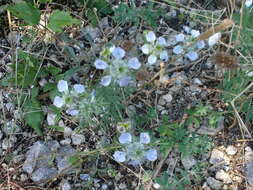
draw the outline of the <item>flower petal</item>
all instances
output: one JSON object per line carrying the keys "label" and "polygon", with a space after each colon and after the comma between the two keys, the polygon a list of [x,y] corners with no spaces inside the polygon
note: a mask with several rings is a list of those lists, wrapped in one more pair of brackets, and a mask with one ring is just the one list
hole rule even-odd
{"label": "flower petal", "polygon": [[145,44],[141,47],[141,51],[145,54],[149,54],[151,50],[151,48],[149,44]]}
{"label": "flower petal", "polygon": [[58,91],[61,92],[67,92],[68,90],[68,86],[67,81],[63,80],[60,80],[57,85]]}
{"label": "flower petal", "polygon": [[64,101],[63,98],[62,98],[58,96],[57,95],[54,99],[54,100],[53,104],[57,107],[60,108],[64,105]]}
{"label": "flower petal", "polygon": [[81,84],[75,84],[73,87],[75,92],[78,94],[85,92],[85,86]]}
{"label": "flower petal", "polygon": [[164,61],[168,61],[169,58],[168,53],[165,49],[164,51],[160,52],[160,56],[159,54],[160,59]]}
{"label": "flower petal", "polygon": [[253,4],[253,0],[246,0],[245,2],[245,6],[248,7],[249,7]]}
{"label": "flower petal", "polygon": [[167,46],[167,43],[164,37],[159,37],[157,40],[157,44],[164,47]]}
{"label": "flower petal", "polygon": [[208,41],[208,45],[211,46],[215,45],[220,39],[221,37],[221,33],[219,32],[217,33],[216,33],[213,35],[209,37]]}
{"label": "flower petal", "polygon": [[104,86],[109,86],[111,82],[112,78],[110,75],[108,75],[103,77],[102,76],[100,84]]}
{"label": "flower petal", "polygon": [[186,56],[189,60],[190,58],[190,61],[195,61],[199,58],[198,54],[194,51],[191,51],[187,53]]}
{"label": "flower petal", "polygon": [[49,126],[55,125],[55,120],[57,116],[57,115],[52,113],[48,113],[47,116],[47,122]]}
{"label": "flower petal", "polygon": [[113,49],[112,54],[116,59],[122,59],[125,55],[125,50],[119,47],[117,47]]}
{"label": "flower petal", "polygon": [[70,108],[66,110],[66,113],[72,116],[77,116],[79,114],[79,110]]}
{"label": "flower petal", "polygon": [[198,37],[200,35],[200,31],[196,30],[192,29],[194,30],[191,30],[191,36],[194,38]]}
{"label": "flower petal", "polygon": [[205,43],[204,40],[200,40],[202,41],[198,41],[196,44],[196,47],[199,49],[203,49],[205,47]]}
{"label": "flower petal", "polygon": [[142,132],[144,133],[140,133],[140,143],[145,144],[151,143],[150,142],[150,137],[148,133],[146,132]]}
{"label": "flower petal", "polygon": [[132,137],[130,133],[122,133],[119,137],[118,139],[121,144],[125,144],[133,142],[132,141]]}
{"label": "flower petal", "polygon": [[181,33],[177,35],[176,34],[175,38],[177,42],[184,42],[185,40],[185,35]]}
{"label": "flower petal", "polygon": [[157,160],[157,150],[153,149],[151,149],[146,152],[146,157],[149,161],[153,161]]}
{"label": "flower petal", "polygon": [[114,159],[118,162],[122,162],[126,161],[126,153],[122,151],[115,151],[115,153],[113,155]]}
{"label": "flower petal", "polygon": [[103,70],[107,68],[108,66],[108,64],[104,61],[100,59],[97,59],[94,64],[96,68],[96,69],[100,69]]}
{"label": "flower petal", "polygon": [[155,64],[157,60],[157,57],[156,56],[152,54],[152,56],[151,54],[148,58],[148,63],[151,65]]}
{"label": "flower petal", "polygon": [[182,53],[183,51],[183,50],[182,46],[178,45],[173,48],[173,53],[177,55]]}
{"label": "flower petal", "polygon": [[121,88],[122,87],[127,86],[130,82],[131,81],[131,77],[129,76],[123,76],[125,77],[121,77],[117,82]]}
{"label": "flower petal", "polygon": [[146,35],[146,39],[147,41],[152,43],[153,42],[156,40],[156,36],[154,32],[153,31],[149,31]]}
{"label": "flower petal", "polygon": [[141,63],[139,62],[138,58],[134,57],[134,58],[129,59],[128,64],[129,68],[135,69],[136,70],[140,68],[141,67]]}

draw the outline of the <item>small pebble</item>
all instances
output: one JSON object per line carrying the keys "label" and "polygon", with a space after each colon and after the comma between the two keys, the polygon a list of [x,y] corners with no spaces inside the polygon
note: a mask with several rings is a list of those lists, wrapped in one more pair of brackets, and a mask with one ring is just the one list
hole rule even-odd
{"label": "small pebble", "polygon": [[231,145],[229,145],[226,149],[227,154],[230,155],[235,155],[237,152],[237,148]]}

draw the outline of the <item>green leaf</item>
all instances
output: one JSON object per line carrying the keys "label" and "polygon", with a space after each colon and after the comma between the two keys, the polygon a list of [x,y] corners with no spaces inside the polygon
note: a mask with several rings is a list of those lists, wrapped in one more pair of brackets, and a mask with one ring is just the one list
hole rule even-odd
{"label": "green leaf", "polygon": [[80,21],[78,19],[72,18],[72,17],[69,12],[62,11],[58,10],[55,10],[50,17],[49,20],[48,26],[52,31],[57,32],[62,32],[62,29],[67,26],[70,26],[74,24],[80,24]]}
{"label": "green leaf", "polygon": [[52,2],[52,0],[39,0],[40,3],[43,3]]}
{"label": "green leaf", "polygon": [[24,110],[25,116],[24,114],[24,119],[27,125],[28,125],[34,129],[37,134],[41,136],[42,135],[41,125],[43,118],[43,114],[42,112],[40,103],[34,98],[33,99],[27,100],[24,105]]}
{"label": "green leaf", "polygon": [[17,17],[24,20],[24,21],[30,25],[35,25],[39,23],[40,19],[40,10],[34,7],[29,3],[25,2],[22,2],[15,4],[8,7],[7,9],[13,14]]}

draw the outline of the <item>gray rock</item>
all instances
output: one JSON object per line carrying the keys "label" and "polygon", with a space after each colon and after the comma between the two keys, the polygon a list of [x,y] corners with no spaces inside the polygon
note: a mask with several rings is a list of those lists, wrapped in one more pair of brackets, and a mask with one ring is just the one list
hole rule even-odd
{"label": "gray rock", "polygon": [[231,145],[229,145],[226,149],[227,154],[230,155],[235,155],[237,152],[237,148]]}
{"label": "gray rock", "polygon": [[195,158],[191,155],[190,156],[182,157],[181,156],[181,161],[185,169],[187,169],[187,170],[193,167],[197,162]]}
{"label": "gray rock", "polygon": [[60,144],[63,145],[70,145],[71,143],[71,139],[70,138],[66,138],[66,139],[60,141]]}
{"label": "gray rock", "polygon": [[35,182],[43,182],[49,180],[53,178],[58,174],[57,169],[52,167],[53,168],[47,167],[41,167],[43,168],[39,168],[35,170],[32,174],[31,179]]}
{"label": "gray rock", "polygon": [[25,174],[21,174],[20,177],[20,181],[24,182],[24,181],[28,180],[28,176]]}
{"label": "gray rock", "polygon": [[72,143],[75,145],[79,145],[84,142],[85,142],[85,136],[80,134],[74,133],[71,135]]}
{"label": "gray rock", "polygon": [[64,182],[61,188],[61,190],[71,190],[71,186],[68,182]]}
{"label": "gray rock", "polygon": [[87,25],[89,26],[87,26],[81,30],[83,31],[85,37],[89,40],[90,40],[90,39],[94,41],[95,39],[101,36],[101,32],[100,32],[99,28],[97,28]]}
{"label": "gray rock", "polygon": [[246,147],[245,150],[245,169],[246,181],[247,181],[249,185],[253,187],[253,152],[251,148],[250,147]]}
{"label": "gray rock", "polygon": [[58,168],[58,172],[62,174],[65,173],[73,173],[75,172],[75,168],[73,167],[69,161],[69,158],[75,154],[75,150],[69,145],[65,145],[67,146],[62,146],[59,150],[56,157],[57,165]]}
{"label": "gray rock", "polygon": [[202,81],[198,78],[194,78],[193,81],[194,84],[199,85],[203,85]]}
{"label": "gray rock", "polygon": [[211,177],[208,177],[206,180],[207,183],[212,189],[217,190],[221,190],[223,183]]}
{"label": "gray rock", "polygon": [[107,190],[108,189],[108,185],[106,184],[102,184],[101,189],[102,190]]}
{"label": "gray rock", "polygon": [[227,174],[224,170],[220,170],[216,173],[215,178],[222,181],[226,184],[228,184],[232,183],[232,179],[230,177],[228,173]]}
{"label": "gray rock", "polygon": [[225,164],[229,164],[230,160],[229,159],[224,152],[221,151],[217,149],[213,149],[209,162],[214,165],[218,165],[223,163]]}
{"label": "gray rock", "polygon": [[68,127],[64,127],[64,138],[66,138],[70,136],[71,136],[72,132],[73,133],[72,129]]}
{"label": "gray rock", "polygon": [[173,98],[171,94],[165,94],[167,95],[163,95],[162,98],[164,101],[168,103],[172,101]]}

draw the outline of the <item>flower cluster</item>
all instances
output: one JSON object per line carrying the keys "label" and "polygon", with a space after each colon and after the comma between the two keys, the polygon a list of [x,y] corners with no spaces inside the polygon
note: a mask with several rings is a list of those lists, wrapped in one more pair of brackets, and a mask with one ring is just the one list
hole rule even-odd
{"label": "flower cluster", "polygon": [[74,116],[79,118],[81,123],[85,120],[89,120],[92,114],[99,114],[105,110],[106,104],[103,103],[101,99],[97,98],[96,95],[95,90],[90,91],[86,90],[85,86],[81,84],[77,84],[73,85],[73,87],[70,91],[69,89],[67,81],[61,80],[60,80],[57,85],[58,90],[61,94],[61,96],[55,96],[53,103],[56,107],[61,108],[65,108],[68,115]]}
{"label": "flower cluster", "polygon": [[157,160],[157,150],[153,149],[149,149],[146,145],[150,143],[150,137],[148,133],[144,132],[140,134],[140,136],[139,141],[133,139],[132,135],[130,133],[126,132],[120,135],[118,139],[121,145],[122,143],[123,147],[123,151],[116,151],[113,155],[114,159],[119,162],[127,162],[132,165],[137,166],[141,164],[142,162],[146,160],[153,161]]}
{"label": "flower cluster", "polygon": [[253,1],[253,0],[246,0],[245,2],[245,6],[249,8],[251,5],[252,7]]}
{"label": "flower cluster", "polygon": [[155,64],[157,61],[159,57],[160,60],[167,61],[168,61],[169,57],[167,52],[165,49],[165,48],[167,45],[167,43],[164,37],[160,37],[156,38],[156,36],[154,32],[152,31],[146,31],[144,32],[146,43],[141,48],[141,50],[144,54],[149,55],[148,58],[148,64],[151,65]]}
{"label": "flower cluster", "polygon": [[97,69],[104,70],[107,74],[106,76],[102,77],[101,81],[101,85],[106,86],[110,85],[112,81],[114,81],[118,83],[120,87],[126,86],[131,82],[132,78],[130,75],[130,69],[138,70],[141,66],[141,64],[136,56],[127,60],[124,58],[126,53],[123,48],[113,46],[109,48],[105,48],[101,53],[101,58],[96,60],[94,64],[96,68]]}

